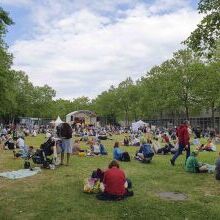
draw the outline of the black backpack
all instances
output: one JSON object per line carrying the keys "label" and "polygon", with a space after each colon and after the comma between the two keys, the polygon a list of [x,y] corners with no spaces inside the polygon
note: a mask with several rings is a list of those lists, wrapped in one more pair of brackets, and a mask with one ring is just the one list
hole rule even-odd
{"label": "black backpack", "polygon": [[130,162],[130,156],[128,152],[124,152],[123,154],[122,152],[122,156],[121,160],[125,162]]}
{"label": "black backpack", "polygon": [[24,164],[24,169],[30,169],[31,167],[31,165],[29,161],[25,161]]}
{"label": "black backpack", "polygon": [[71,126],[67,123],[64,123],[60,124],[57,128],[57,133],[58,137],[68,139],[72,138],[72,130]]}

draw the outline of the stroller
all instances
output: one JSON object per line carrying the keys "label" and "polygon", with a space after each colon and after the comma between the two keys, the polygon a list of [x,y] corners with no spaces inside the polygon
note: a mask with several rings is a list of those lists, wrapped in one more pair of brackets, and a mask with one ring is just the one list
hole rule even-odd
{"label": "stroller", "polygon": [[[56,146],[56,141],[52,138],[50,137],[45,143],[41,144],[40,149],[37,149],[34,155],[31,157],[33,162],[36,164],[42,164],[43,168],[50,168],[55,166],[53,165],[57,165],[56,162],[56,158],[55,154],[57,154],[56,150],[54,148],[55,144]],[[53,155],[53,158],[49,158],[48,156],[50,156]]]}

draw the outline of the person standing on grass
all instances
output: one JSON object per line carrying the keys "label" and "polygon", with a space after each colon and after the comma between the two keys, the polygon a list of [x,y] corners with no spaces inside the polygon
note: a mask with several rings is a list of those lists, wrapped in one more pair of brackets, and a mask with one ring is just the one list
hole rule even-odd
{"label": "person standing on grass", "polygon": [[189,144],[190,139],[189,130],[188,132],[189,121],[185,121],[184,123],[180,125],[177,129],[177,135],[179,143],[179,147],[177,151],[174,155],[172,159],[170,159],[171,165],[175,166],[175,162],[179,155],[183,153],[182,152],[185,148],[186,152],[186,161],[190,154],[190,142]]}
{"label": "person standing on grass", "polygon": [[58,131],[58,135],[61,139],[62,140],[61,149],[62,149],[61,156],[61,165],[63,165],[64,159],[64,155],[66,152],[67,156],[67,164],[66,164],[68,167],[69,163],[70,156],[72,153],[72,130],[71,126],[67,123],[63,123],[59,126]]}

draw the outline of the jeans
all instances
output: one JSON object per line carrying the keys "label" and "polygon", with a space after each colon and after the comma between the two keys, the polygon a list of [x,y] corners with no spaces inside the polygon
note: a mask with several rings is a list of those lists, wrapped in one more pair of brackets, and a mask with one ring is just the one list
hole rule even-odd
{"label": "jeans", "polygon": [[[180,154],[182,154],[183,149],[184,151],[185,145],[183,144],[179,144],[179,147],[177,151],[174,155],[172,159],[174,162]],[[186,150],[186,161],[187,159],[190,155],[190,146],[188,146],[188,148]]]}

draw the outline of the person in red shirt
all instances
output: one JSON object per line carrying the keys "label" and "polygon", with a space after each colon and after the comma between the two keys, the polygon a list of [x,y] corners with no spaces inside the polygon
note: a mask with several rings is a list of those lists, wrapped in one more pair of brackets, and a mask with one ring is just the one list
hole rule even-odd
{"label": "person in red shirt", "polygon": [[119,163],[115,160],[114,160],[109,164],[109,168],[106,172],[105,170],[103,181],[104,187],[104,192],[98,195],[97,196],[98,199],[103,200],[120,200],[128,196],[132,196],[133,195],[133,191],[129,192],[126,187],[127,182],[126,177],[124,171],[119,168]]}
{"label": "person in red shirt", "polygon": [[186,121],[184,123],[180,125],[177,129],[177,135],[179,143],[179,147],[178,150],[170,161],[173,166],[175,165],[175,161],[180,154],[182,154],[182,152],[185,148],[186,152],[186,161],[187,159],[190,155],[190,145],[189,140],[190,142],[190,136],[188,131],[188,127],[189,123],[190,122]]}
{"label": "person in red shirt", "polygon": [[163,141],[167,144],[171,143],[170,142],[169,138],[165,133],[163,136]]}

